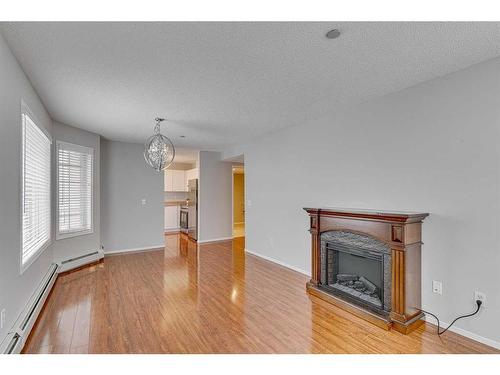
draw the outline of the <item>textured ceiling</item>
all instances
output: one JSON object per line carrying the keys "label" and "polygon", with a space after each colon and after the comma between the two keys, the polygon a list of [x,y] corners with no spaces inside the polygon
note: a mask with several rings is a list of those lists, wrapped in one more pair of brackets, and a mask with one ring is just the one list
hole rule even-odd
{"label": "textured ceiling", "polygon": [[[309,23],[75,23],[1,23],[0,29],[54,119],[61,122],[99,133],[109,139],[141,143],[152,132],[154,116],[165,116],[171,121],[164,128],[177,146],[200,149],[220,149],[284,127],[297,125],[309,116],[344,105],[362,101],[401,89],[500,55],[500,23],[343,23],[331,22]],[[325,32],[334,27],[343,32],[339,39],[329,40],[324,37]]]}

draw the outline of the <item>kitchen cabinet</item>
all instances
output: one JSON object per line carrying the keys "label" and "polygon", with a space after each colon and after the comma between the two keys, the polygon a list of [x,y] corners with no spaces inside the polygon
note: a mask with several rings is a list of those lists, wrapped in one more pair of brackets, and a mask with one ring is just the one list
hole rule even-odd
{"label": "kitchen cabinet", "polygon": [[186,171],[182,170],[176,170],[166,169],[164,177],[164,185],[165,191],[170,192],[182,192],[187,191],[186,186]]}
{"label": "kitchen cabinet", "polygon": [[171,206],[165,206],[165,230],[178,230],[179,228],[179,206],[177,205],[173,205]]}
{"label": "kitchen cabinet", "polygon": [[185,183],[186,187],[186,191],[189,191],[188,182],[193,179],[198,179],[198,169],[196,168],[192,168],[194,169],[187,170],[186,173],[186,179]]}
{"label": "kitchen cabinet", "polygon": [[173,191],[186,191],[185,178],[185,171],[183,170],[172,170],[173,180],[172,187],[173,185]]}
{"label": "kitchen cabinet", "polygon": [[198,169],[196,168],[192,168],[194,169],[187,170],[186,173],[186,186],[188,182],[188,181],[192,179],[198,179]]}
{"label": "kitchen cabinet", "polygon": [[169,170],[165,170],[164,173],[164,191],[172,191],[173,187],[173,177],[172,172],[171,174]]}
{"label": "kitchen cabinet", "polygon": [[165,171],[164,182],[164,188],[166,192],[188,192],[188,181],[192,179],[198,179],[198,168],[194,168],[189,170],[176,170],[168,169]]}

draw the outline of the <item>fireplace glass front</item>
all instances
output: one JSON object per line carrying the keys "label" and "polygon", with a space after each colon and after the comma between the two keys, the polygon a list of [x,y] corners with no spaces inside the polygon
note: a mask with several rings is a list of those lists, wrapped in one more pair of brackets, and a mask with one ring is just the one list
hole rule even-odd
{"label": "fireplace glass front", "polygon": [[322,288],[350,302],[360,305],[377,313],[387,313],[390,308],[390,282],[389,278],[390,254],[387,246],[369,237],[358,234],[332,231],[322,236],[321,273]]}
{"label": "fireplace glass front", "polygon": [[380,254],[351,250],[347,252],[333,248],[327,245],[326,257],[330,275],[328,282],[328,286],[373,306],[382,310],[383,300],[383,256]]}

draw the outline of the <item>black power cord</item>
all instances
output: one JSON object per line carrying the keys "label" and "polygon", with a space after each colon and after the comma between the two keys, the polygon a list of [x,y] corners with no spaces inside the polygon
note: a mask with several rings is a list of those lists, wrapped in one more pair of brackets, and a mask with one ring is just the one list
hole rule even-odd
{"label": "black power cord", "polygon": [[444,334],[454,323],[460,319],[473,316],[477,314],[481,308],[482,302],[481,300],[476,300],[477,308],[474,312],[466,315],[460,316],[453,320],[451,324],[446,328],[442,331],[440,331],[440,322],[438,317],[432,313],[422,310],[421,311],[434,317],[437,321],[437,334],[440,335]]}

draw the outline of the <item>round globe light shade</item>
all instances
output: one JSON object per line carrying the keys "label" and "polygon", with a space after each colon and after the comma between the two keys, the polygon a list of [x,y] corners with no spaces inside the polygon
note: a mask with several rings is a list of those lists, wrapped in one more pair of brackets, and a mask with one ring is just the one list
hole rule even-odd
{"label": "round globe light shade", "polygon": [[173,161],[175,156],[175,149],[172,143],[169,138],[159,133],[157,133],[147,139],[145,143],[144,156],[146,163],[158,172],[162,171],[169,167]]}

